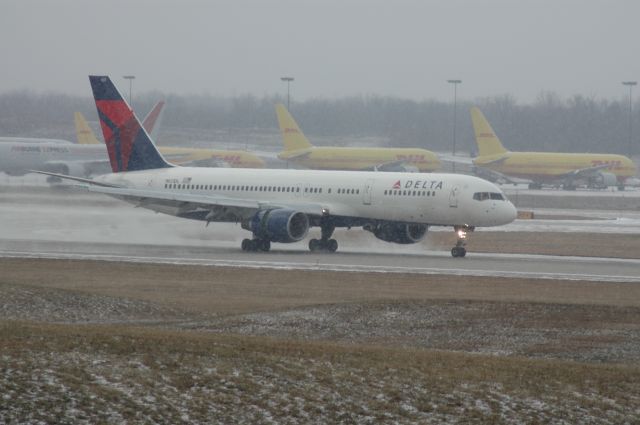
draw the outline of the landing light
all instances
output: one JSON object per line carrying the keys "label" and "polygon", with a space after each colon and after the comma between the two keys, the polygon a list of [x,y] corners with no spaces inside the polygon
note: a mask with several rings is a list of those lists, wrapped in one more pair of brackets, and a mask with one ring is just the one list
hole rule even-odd
{"label": "landing light", "polygon": [[462,229],[459,229],[457,232],[458,238],[461,239],[465,239],[467,237],[467,233],[466,230]]}

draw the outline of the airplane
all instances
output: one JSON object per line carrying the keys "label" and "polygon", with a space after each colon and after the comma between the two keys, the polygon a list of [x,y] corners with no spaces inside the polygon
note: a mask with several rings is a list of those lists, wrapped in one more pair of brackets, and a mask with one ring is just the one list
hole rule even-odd
{"label": "airplane", "polygon": [[60,139],[40,138],[11,137],[0,137],[0,143],[51,143],[66,144],[70,144],[71,142],[67,140]]}
{"label": "airplane", "polygon": [[404,148],[320,147],[313,146],[302,132],[294,119],[283,104],[276,104],[276,111],[280,129],[282,134],[284,150],[277,156],[281,159],[309,169],[332,170],[365,170],[388,171],[415,171],[430,172],[439,169],[441,165],[436,154],[428,150],[417,148]]}
{"label": "airplane", "polygon": [[[75,113],[75,121],[78,144],[54,139],[32,139],[20,138],[16,140],[8,139],[7,143],[0,143],[0,171],[12,176],[23,176],[31,169],[35,169],[76,176],[87,177],[107,173],[111,171],[104,143],[99,142],[81,113]],[[249,152],[234,150],[230,151],[222,150],[169,147],[160,147],[162,151],[170,161],[181,164],[187,163],[191,165],[199,166],[264,167],[264,160]],[[163,104],[162,102],[157,104],[143,121],[146,129],[153,132],[157,126],[157,119]],[[56,178],[49,178],[48,182],[58,182]]]}
{"label": "airplane", "polygon": [[477,227],[505,225],[516,218],[516,208],[493,183],[473,176],[452,174],[400,173],[263,169],[206,168],[176,166],[166,161],[108,76],[89,76],[90,81],[113,173],[99,176],[93,180],[43,171],[33,172],[81,182],[88,191],[110,195],[147,209],[179,217],[212,222],[233,222],[252,233],[252,239],[245,238],[240,245],[243,251],[269,251],[272,243],[291,243],[303,240],[311,227],[320,227],[322,238],[309,240],[309,250],[335,252],[339,244],[331,237],[336,227],[361,227],[383,241],[401,244],[409,244],[421,241],[430,226],[452,226],[459,236],[450,253],[455,257],[465,257],[467,233]]}
{"label": "airplane", "polygon": [[[239,150],[202,149],[196,148],[174,147],[163,146],[158,147],[159,151],[173,162],[178,164],[208,167],[218,166],[229,167],[252,168],[263,168],[266,164],[261,158],[251,152]],[[82,113],[76,112],[75,117],[76,132],[79,144],[99,144],[104,150],[104,144],[98,140]],[[152,140],[155,140],[154,132],[158,129],[162,114],[164,102],[160,101],[155,105],[144,120],[143,125],[150,134]]]}
{"label": "airplane", "polygon": [[471,114],[478,151],[478,156],[472,162],[477,168],[477,174],[492,180],[501,180],[511,183],[517,183],[528,180],[530,189],[540,189],[543,184],[560,185],[567,190],[574,190],[579,182],[586,182],[588,187],[597,188],[605,188],[611,186],[617,186],[619,190],[624,190],[625,184],[630,183],[636,172],[636,165],[627,156],[611,154],[569,153],[537,152],[511,152],[504,147],[480,109],[476,107],[471,107]]}

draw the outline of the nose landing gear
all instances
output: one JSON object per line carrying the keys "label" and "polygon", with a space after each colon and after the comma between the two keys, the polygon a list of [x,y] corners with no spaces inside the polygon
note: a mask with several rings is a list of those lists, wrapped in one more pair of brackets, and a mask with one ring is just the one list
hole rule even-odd
{"label": "nose landing gear", "polygon": [[466,253],[467,233],[474,230],[474,228],[469,226],[454,226],[454,230],[457,235],[457,239],[456,246],[451,249],[451,253],[452,257],[465,257]]}

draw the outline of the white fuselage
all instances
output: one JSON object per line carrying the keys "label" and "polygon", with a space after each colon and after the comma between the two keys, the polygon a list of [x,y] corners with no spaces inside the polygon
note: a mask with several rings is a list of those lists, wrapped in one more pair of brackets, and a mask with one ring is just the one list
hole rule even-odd
{"label": "white fuselage", "polygon": [[103,162],[103,172],[109,172],[106,145],[81,145],[70,143],[47,141],[34,142],[29,140],[21,142],[12,142],[0,143],[0,172],[5,172],[9,174],[21,175],[26,173],[30,170],[42,170],[55,171],[76,176],[89,175],[92,170],[91,166]]}
{"label": "white fuselage", "polygon": [[[476,177],[456,174],[334,171],[251,169],[220,169],[185,167],[175,167],[162,169],[117,173],[97,177],[96,181],[114,184],[138,190],[168,193],[176,193],[290,205],[319,204],[330,216],[351,217],[433,225],[497,226],[509,223],[516,218],[516,209],[494,184]],[[155,206],[152,201],[139,206],[170,214],[179,215],[179,211]]]}

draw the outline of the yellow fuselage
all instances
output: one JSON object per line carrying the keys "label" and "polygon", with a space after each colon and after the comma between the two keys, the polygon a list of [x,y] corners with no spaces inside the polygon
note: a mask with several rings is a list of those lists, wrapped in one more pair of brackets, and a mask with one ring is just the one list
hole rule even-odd
{"label": "yellow fuselage", "polygon": [[331,147],[312,147],[310,148],[283,152],[279,155],[280,159],[287,160],[310,169],[335,170],[361,170],[370,169],[386,164],[398,162],[414,167],[420,171],[425,172],[435,171],[440,168],[440,161],[434,153],[427,150],[416,148],[365,148]]}
{"label": "yellow fuselage", "polygon": [[567,153],[533,152],[508,152],[500,154],[478,157],[473,160],[475,165],[491,169],[508,176],[540,181],[550,181],[573,171],[606,165],[609,165],[601,170],[614,174],[620,182],[635,175],[637,171],[634,163],[628,158],[621,155],[605,154]]}
{"label": "yellow fuselage", "polygon": [[238,150],[225,150],[205,149],[170,147],[158,147],[159,151],[170,161],[178,164],[210,161],[215,162],[223,162],[234,168],[263,168],[265,164],[263,160],[257,156],[249,152]]}

